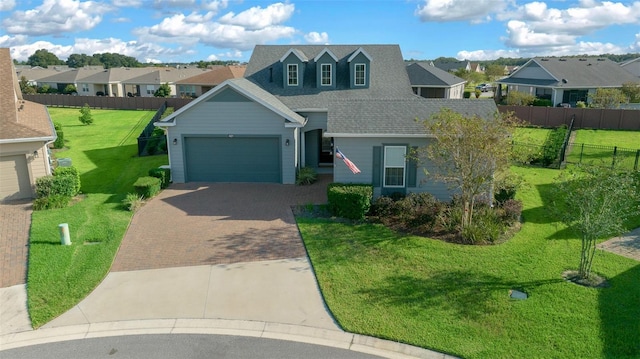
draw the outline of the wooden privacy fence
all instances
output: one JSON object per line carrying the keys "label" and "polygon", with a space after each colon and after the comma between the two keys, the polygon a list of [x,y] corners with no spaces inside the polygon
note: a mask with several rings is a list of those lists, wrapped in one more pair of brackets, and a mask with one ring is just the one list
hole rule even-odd
{"label": "wooden privacy fence", "polygon": [[58,94],[34,94],[32,95],[22,95],[25,100],[38,103],[52,107],[81,107],[87,104],[92,108],[134,110],[157,110],[165,104],[169,107],[173,107],[176,111],[194,99],[151,97],[118,97],[96,96],[78,96]]}
{"label": "wooden privacy fence", "polygon": [[498,106],[500,113],[512,112],[520,119],[534,126],[547,127],[551,128],[569,124],[574,117],[574,129],[588,128],[593,129],[632,130],[640,130],[640,110],[628,109],[600,109],[578,108],[548,107],[526,106]]}

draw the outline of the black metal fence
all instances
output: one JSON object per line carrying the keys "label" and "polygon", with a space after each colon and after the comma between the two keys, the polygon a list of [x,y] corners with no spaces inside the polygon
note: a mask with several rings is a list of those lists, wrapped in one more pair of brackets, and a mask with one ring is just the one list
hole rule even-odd
{"label": "black metal fence", "polygon": [[607,146],[584,144],[577,144],[573,143],[566,159],[567,163],[596,165],[605,166],[609,166],[624,170],[635,171],[639,171],[640,149],[635,149],[623,148],[615,146]]}
{"label": "black metal fence", "polygon": [[153,155],[167,153],[166,136],[152,136],[155,128],[154,123],[160,120],[167,108],[167,102],[164,102],[142,132],[137,138],[138,146],[138,156]]}

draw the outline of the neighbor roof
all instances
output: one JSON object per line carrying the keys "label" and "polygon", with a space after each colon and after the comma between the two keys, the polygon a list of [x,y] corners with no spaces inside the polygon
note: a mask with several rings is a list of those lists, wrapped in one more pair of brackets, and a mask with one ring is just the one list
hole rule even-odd
{"label": "neighbor roof", "polygon": [[418,136],[423,137],[427,136],[422,121],[430,118],[442,109],[446,108],[466,116],[476,115],[486,119],[493,119],[497,111],[494,100],[446,99],[428,99],[415,96],[413,98],[399,99],[387,99],[333,100],[330,104],[331,110],[328,115],[326,136],[339,137],[343,135],[347,137],[361,136],[366,137],[383,136]]}
{"label": "neighbor roof", "polygon": [[470,65],[469,61],[432,61],[431,63],[436,67],[444,71],[451,72],[449,71],[454,72],[458,70],[459,69],[466,69]]}
{"label": "neighbor roof", "polygon": [[193,76],[176,82],[178,84],[203,85],[217,85],[229,79],[243,77],[247,66],[232,65],[234,66],[230,66],[218,67],[204,73]]}
{"label": "neighbor roof", "polygon": [[[530,60],[508,77],[496,82],[508,84],[528,84],[540,86],[567,88],[588,88],[611,87],[619,87],[624,83],[637,79],[628,71],[623,68],[617,63],[606,58],[535,58]],[[519,77],[526,72],[526,68],[540,67],[553,77],[553,80],[547,79],[542,80],[537,78],[525,77]]]}
{"label": "neighbor roof", "polygon": [[431,87],[449,87],[460,84],[465,83],[466,80],[433,66],[426,62],[416,62],[407,66],[407,72],[412,86]]}
{"label": "neighbor roof", "polygon": [[208,69],[188,68],[181,68],[179,69],[166,67],[168,68],[159,68],[154,71],[121,81],[122,83],[129,84],[151,84],[172,83],[209,71]]}
{"label": "neighbor roof", "polygon": [[17,76],[11,58],[9,48],[0,48],[0,142],[29,142],[37,140],[47,141],[55,139],[55,134],[51,120],[45,106],[28,101],[24,101],[20,89]]}
{"label": "neighbor roof", "polygon": [[[405,98],[413,96],[409,80],[400,49],[398,45],[257,45],[254,49],[245,73],[245,78],[258,85],[268,92],[274,95],[283,103],[293,110],[318,109],[327,109],[329,101],[335,99]],[[283,83],[283,66],[280,59],[294,48],[308,59],[314,59],[323,51],[328,50],[338,58],[336,66],[336,83],[334,89],[321,89],[316,87],[316,61],[310,61],[305,65],[306,69],[303,76],[303,88],[284,88]],[[371,58],[369,88],[350,89],[349,84],[348,59],[359,50]]]}
{"label": "neighbor roof", "polygon": [[81,80],[95,74],[105,71],[103,68],[95,67],[90,67],[86,68],[74,68],[69,70],[63,71],[53,75],[39,79],[38,82],[47,83],[75,84]]}

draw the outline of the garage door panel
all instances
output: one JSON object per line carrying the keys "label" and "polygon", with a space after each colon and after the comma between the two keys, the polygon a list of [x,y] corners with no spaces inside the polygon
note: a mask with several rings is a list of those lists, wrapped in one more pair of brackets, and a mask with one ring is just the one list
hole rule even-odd
{"label": "garage door panel", "polygon": [[187,181],[228,182],[281,182],[280,169],[280,137],[186,137],[185,142]]}
{"label": "garage door panel", "polygon": [[25,155],[17,155],[15,156],[8,156],[0,157],[0,200],[10,200],[28,198],[32,197],[31,184],[30,186],[29,174]]}

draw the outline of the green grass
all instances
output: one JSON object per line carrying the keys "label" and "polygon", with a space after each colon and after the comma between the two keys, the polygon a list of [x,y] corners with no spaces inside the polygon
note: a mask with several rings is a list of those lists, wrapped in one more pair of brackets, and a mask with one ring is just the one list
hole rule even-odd
{"label": "green grass", "polygon": [[609,166],[613,163],[614,146],[619,147],[616,151],[616,163],[619,168],[629,170],[633,170],[636,161],[637,151],[640,151],[640,131],[589,130],[585,129],[576,130],[574,143],[567,157],[567,161],[573,163],[586,163]]}
{"label": "green grass", "polygon": [[[637,261],[600,251],[595,258],[594,271],[608,278],[611,287],[602,289],[585,288],[562,280],[562,271],[576,268],[579,261],[580,241],[570,232],[551,218],[547,210],[557,170],[534,168],[513,168],[526,179],[526,186],[517,195],[525,204],[523,227],[512,240],[497,246],[464,246],[413,236],[397,234],[380,225],[342,223],[324,219],[298,218],[298,224],[311,259],[323,294],[332,313],[345,330],[407,343],[467,358],[640,358],[640,285],[640,266]],[[530,297],[524,301],[509,299],[509,289],[525,290]]]}
{"label": "green grass", "polygon": [[532,144],[543,145],[548,137],[552,130],[544,128],[524,127],[516,128],[513,138],[514,141]]}
{"label": "green grass", "polygon": [[623,148],[639,150],[640,148],[640,131],[627,131],[605,130],[597,130],[581,129],[575,131],[576,134],[574,142],[575,143],[605,146],[615,146]]}
{"label": "green grass", "polygon": [[[107,273],[133,214],[122,208],[121,202],[128,192],[134,191],[132,185],[138,177],[146,175],[149,169],[168,163],[166,155],[145,157],[137,157],[137,145],[136,138],[155,113],[151,111],[92,110],[95,123],[86,127],[78,121],[79,109],[49,108],[52,120],[62,124],[65,135],[65,149],[55,153],[56,158],[71,158],[73,165],[80,171],[83,195],[81,200],[67,208],[34,212],[32,218],[27,286],[28,294],[28,306],[33,326],[37,328],[71,308],[95,288]],[[68,223],[72,246],[61,246],[58,228],[59,223]]]}

